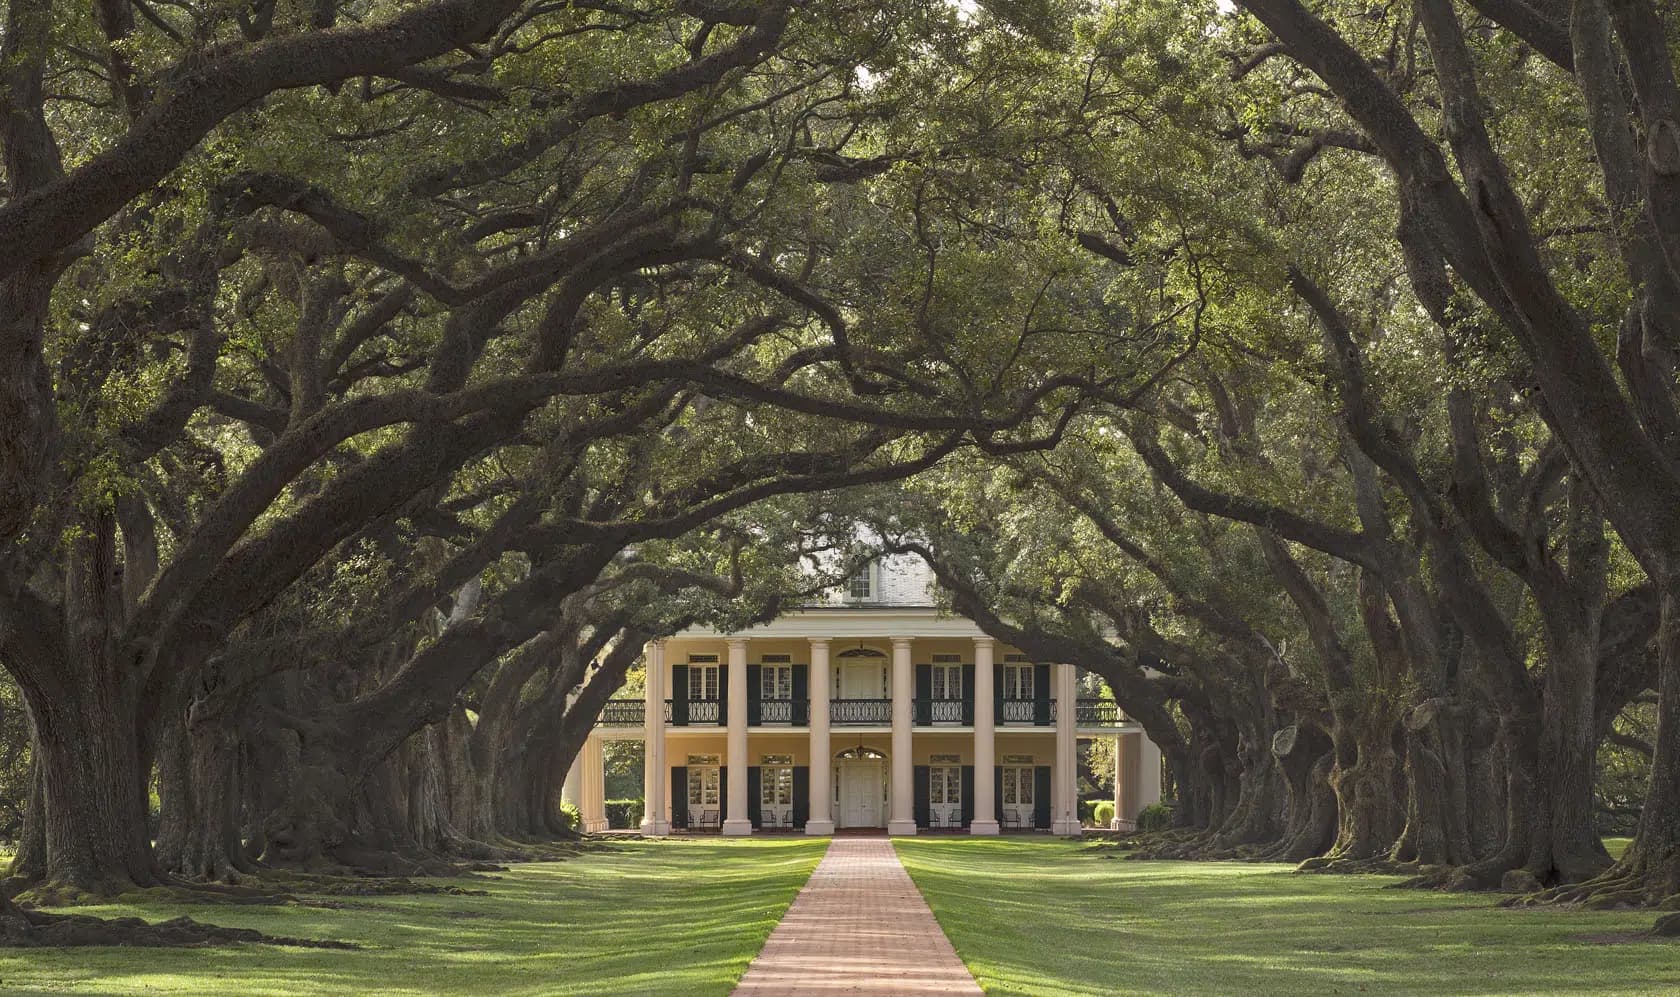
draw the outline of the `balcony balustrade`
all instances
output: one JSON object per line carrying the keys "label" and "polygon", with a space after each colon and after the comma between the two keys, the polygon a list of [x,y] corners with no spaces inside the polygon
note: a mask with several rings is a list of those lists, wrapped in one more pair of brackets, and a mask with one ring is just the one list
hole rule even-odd
{"label": "balcony balustrade", "polygon": [[[835,699],[830,702],[831,723],[845,725],[886,725],[891,723],[891,699]],[[1124,723],[1124,715],[1115,702],[1093,698],[1080,698],[1076,706],[1076,722],[1079,727],[1115,727]],[[645,700],[637,698],[620,698],[607,701],[600,716],[600,725],[610,727],[640,727],[645,721]],[[961,724],[963,720],[963,701],[934,699],[916,701],[918,724]],[[759,702],[759,715],[761,724],[790,724],[794,722],[796,701],[791,699],[767,699]],[[1004,699],[998,723],[1034,723],[1036,704],[1034,700]],[[719,713],[719,700],[688,700],[686,721],[691,724],[717,724]],[[672,703],[667,699],[663,705],[665,723],[672,721]],[[1054,723],[1058,704],[1053,699],[1049,704],[1049,721]]]}
{"label": "balcony balustrade", "polygon": [[959,699],[933,699],[921,701],[919,715],[926,719],[922,722],[936,724],[959,724],[963,722],[963,701]]}
{"label": "balcony balustrade", "polygon": [[833,699],[830,704],[831,723],[843,725],[885,725],[891,723],[891,699]]}
{"label": "balcony balustrade", "polygon": [[1005,698],[1001,704],[1001,710],[997,719],[1002,723],[1036,723],[1036,700],[1030,699],[1013,699]]}
{"label": "balcony balustrade", "polygon": [[1081,697],[1076,703],[1076,724],[1081,727],[1095,727],[1118,726],[1122,723],[1122,715],[1116,702]]}
{"label": "balcony balustrade", "polygon": [[611,699],[605,705],[601,714],[600,723],[605,726],[643,726],[645,716],[645,701],[641,699]]}

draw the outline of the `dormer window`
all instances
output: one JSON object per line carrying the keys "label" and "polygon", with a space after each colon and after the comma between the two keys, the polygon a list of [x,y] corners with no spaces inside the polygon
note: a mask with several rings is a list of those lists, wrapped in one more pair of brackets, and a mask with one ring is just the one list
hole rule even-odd
{"label": "dormer window", "polygon": [[873,565],[865,565],[848,578],[846,592],[848,598],[855,601],[869,600],[873,598],[874,593],[873,578]]}

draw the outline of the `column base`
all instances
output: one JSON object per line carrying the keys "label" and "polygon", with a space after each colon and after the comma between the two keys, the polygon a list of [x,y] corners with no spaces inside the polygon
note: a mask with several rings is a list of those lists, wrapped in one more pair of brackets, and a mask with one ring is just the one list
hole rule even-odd
{"label": "column base", "polygon": [[887,831],[890,836],[915,836],[918,830],[915,820],[910,820],[891,820],[888,824]]}
{"label": "column base", "polygon": [[1000,834],[1000,823],[994,819],[974,819],[969,826],[970,835],[987,836],[995,836]]}
{"label": "column base", "polygon": [[804,833],[810,836],[829,836],[835,833],[835,822],[830,819],[808,819]]}
{"label": "column base", "polygon": [[1051,833],[1058,836],[1078,836],[1082,834],[1082,828],[1079,820],[1059,819],[1052,822]]}
{"label": "column base", "polygon": [[724,821],[721,828],[721,835],[726,836],[748,836],[752,834],[754,829],[749,819],[732,818]]}
{"label": "column base", "polygon": [[668,836],[671,832],[670,824],[666,821],[645,819],[641,823],[639,829],[641,834],[645,836]]}
{"label": "column base", "polygon": [[609,821],[603,817],[596,819],[587,819],[582,822],[584,833],[601,833],[609,830]]}

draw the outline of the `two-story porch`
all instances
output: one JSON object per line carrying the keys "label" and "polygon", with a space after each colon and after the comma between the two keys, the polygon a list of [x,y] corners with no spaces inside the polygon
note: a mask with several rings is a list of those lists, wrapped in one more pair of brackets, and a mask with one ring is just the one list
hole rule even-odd
{"label": "two-story porch", "polygon": [[978,835],[1032,828],[1078,834],[1077,751],[1079,739],[1112,739],[1117,755],[1116,808],[1119,821],[1131,821],[1142,807],[1160,798],[1160,757],[1153,744],[1072,664],[1035,662],[989,638],[970,622],[931,611],[848,607],[801,610],[743,635],[694,630],[648,645],[645,697],[609,702],[570,782],[590,830],[604,826],[604,815],[589,797],[602,739],[644,739],[644,833],[710,829],[738,835],[761,829],[800,829],[816,835],[847,827],[884,827],[893,834],[914,834],[919,829],[965,829]]}

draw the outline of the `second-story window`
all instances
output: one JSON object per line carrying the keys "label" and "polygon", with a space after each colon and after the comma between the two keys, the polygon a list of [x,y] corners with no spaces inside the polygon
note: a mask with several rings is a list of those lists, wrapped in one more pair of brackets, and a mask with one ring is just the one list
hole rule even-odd
{"label": "second-story window", "polygon": [[714,664],[690,662],[688,673],[689,681],[689,700],[714,701],[719,698],[719,666]]}
{"label": "second-story window", "polygon": [[873,598],[873,571],[871,565],[866,565],[852,574],[848,580],[846,589],[848,598],[855,600],[868,600]]}
{"label": "second-story window", "polygon": [[765,663],[761,667],[760,675],[761,681],[761,700],[792,700],[792,664]]}
{"label": "second-story window", "polygon": [[937,663],[931,666],[932,680],[931,692],[933,700],[958,700],[962,698],[962,664],[943,664]]}
{"label": "second-story window", "polygon": [[1030,664],[1008,664],[1004,666],[1004,698],[1010,700],[1030,700],[1034,698],[1034,667]]}

